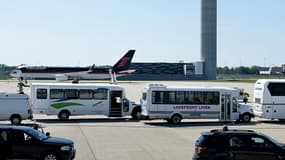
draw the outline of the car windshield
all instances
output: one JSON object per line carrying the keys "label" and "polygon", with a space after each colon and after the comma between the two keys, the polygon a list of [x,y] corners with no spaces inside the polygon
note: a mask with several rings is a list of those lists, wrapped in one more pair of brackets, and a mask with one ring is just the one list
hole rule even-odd
{"label": "car windshield", "polygon": [[45,134],[37,130],[33,129],[29,130],[28,129],[28,133],[34,137],[35,138],[41,141],[48,138]]}
{"label": "car windshield", "polygon": [[283,145],[271,137],[266,135],[262,133],[260,133],[260,134],[268,139],[275,144],[281,147],[283,146]]}

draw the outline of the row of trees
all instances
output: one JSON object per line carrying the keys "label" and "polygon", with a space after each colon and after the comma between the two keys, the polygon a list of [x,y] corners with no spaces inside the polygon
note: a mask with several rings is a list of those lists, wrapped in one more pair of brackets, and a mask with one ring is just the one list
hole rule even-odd
{"label": "row of trees", "polygon": [[0,71],[10,71],[15,69],[17,67],[13,66],[9,66],[4,64],[0,64]]}
{"label": "row of trees", "polygon": [[17,67],[15,66],[9,66],[4,64],[0,64],[0,79],[6,79],[10,77],[9,75],[11,71],[15,69]]}
{"label": "row of trees", "polygon": [[245,66],[236,67],[232,67],[230,68],[227,66],[223,67],[218,67],[217,70],[217,74],[245,74],[258,75],[259,73],[260,67],[258,66],[245,67]]}

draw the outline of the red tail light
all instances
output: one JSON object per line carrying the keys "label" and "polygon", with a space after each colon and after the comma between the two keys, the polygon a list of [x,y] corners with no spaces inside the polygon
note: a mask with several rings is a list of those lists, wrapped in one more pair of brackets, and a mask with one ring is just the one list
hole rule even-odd
{"label": "red tail light", "polygon": [[197,154],[200,154],[204,152],[205,150],[206,152],[207,147],[198,147],[197,150]]}

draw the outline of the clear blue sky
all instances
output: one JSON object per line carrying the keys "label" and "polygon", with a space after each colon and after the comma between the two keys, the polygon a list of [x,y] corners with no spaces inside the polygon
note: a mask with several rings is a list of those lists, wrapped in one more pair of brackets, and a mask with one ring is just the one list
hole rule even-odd
{"label": "clear blue sky", "polygon": [[[134,59],[135,62],[177,62],[181,60],[185,62],[192,62],[200,60],[200,0],[8,0],[0,2],[0,42],[1,64],[16,65],[20,64],[39,65],[88,66],[92,64],[102,65],[107,64],[112,65],[129,49],[137,49]],[[285,0],[218,0],[217,51],[217,66],[249,66],[253,65],[268,66],[285,64]]]}

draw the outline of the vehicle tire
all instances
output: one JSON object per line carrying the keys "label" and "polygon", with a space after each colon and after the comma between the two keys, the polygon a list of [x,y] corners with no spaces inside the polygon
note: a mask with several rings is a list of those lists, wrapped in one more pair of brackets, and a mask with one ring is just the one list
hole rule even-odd
{"label": "vehicle tire", "polygon": [[64,110],[60,112],[58,116],[59,119],[62,120],[68,120],[70,115],[70,112],[66,110]]}
{"label": "vehicle tire", "polygon": [[171,123],[173,124],[177,124],[181,123],[182,117],[178,114],[176,114],[172,116],[170,120]]}
{"label": "vehicle tire", "polygon": [[42,159],[43,160],[60,160],[60,158],[55,154],[51,152],[46,154],[45,154]]}
{"label": "vehicle tire", "polygon": [[137,120],[141,119],[141,108],[139,107],[135,107],[132,112],[131,115],[133,119]]}
{"label": "vehicle tire", "polygon": [[242,115],[241,120],[244,122],[250,122],[251,120],[251,115],[248,113],[246,113]]}
{"label": "vehicle tire", "polygon": [[10,119],[11,123],[11,124],[18,125],[20,124],[22,120],[21,117],[22,116],[17,115],[13,115],[13,117],[12,115]]}

